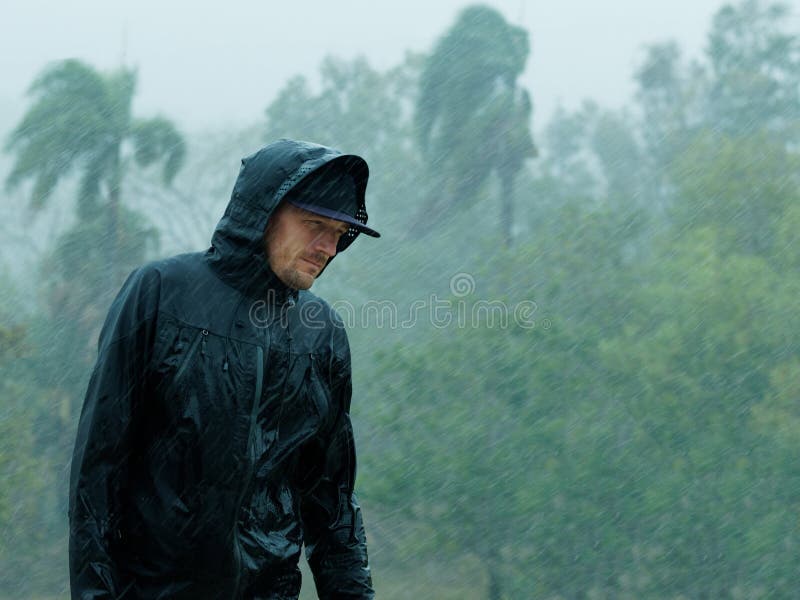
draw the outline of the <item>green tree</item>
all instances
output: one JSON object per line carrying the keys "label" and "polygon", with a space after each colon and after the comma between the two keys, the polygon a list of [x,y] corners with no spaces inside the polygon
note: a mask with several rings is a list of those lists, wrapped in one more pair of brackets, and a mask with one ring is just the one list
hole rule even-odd
{"label": "green tree", "polygon": [[[800,37],[788,31],[789,13],[787,5],[765,3],[759,0],[746,0],[737,4],[726,5],[716,13],[708,37],[705,59],[688,65],[682,61],[680,50],[674,42],[651,46],[635,75],[638,87],[637,100],[641,118],[640,128],[646,151],[644,164],[650,184],[648,193],[661,209],[669,209],[676,196],[687,164],[686,155],[702,158],[699,148],[754,143],[755,136],[767,136],[770,146],[782,145],[789,152],[797,142],[800,111]],[[741,154],[746,162],[758,157],[758,148],[754,145],[749,148],[753,155]]]}
{"label": "green tree", "polygon": [[[45,206],[59,182],[72,171],[78,171],[80,183],[77,201],[77,213],[80,220],[102,218],[105,223],[105,235],[94,241],[106,246],[109,288],[119,284],[120,221],[122,217],[121,198],[123,179],[131,161],[144,168],[160,161],[163,165],[163,181],[169,183],[182,165],[185,153],[184,142],[174,125],[164,118],[138,119],[132,115],[132,103],[136,86],[136,71],[125,68],[102,74],[90,66],[74,59],[53,63],[39,75],[29,89],[33,103],[9,137],[5,150],[15,153],[15,161],[6,183],[11,189],[26,180],[33,180],[29,206],[36,211]],[[128,153],[128,143],[132,144],[132,151]]]}
{"label": "green tree", "polygon": [[[23,309],[26,305],[21,295],[5,273],[0,272],[0,291],[3,301],[0,307],[0,480],[4,483],[0,488],[0,557],[0,595],[8,594],[12,597],[29,597],[41,584],[58,590],[62,583],[60,570],[38,570],[36,565],[51,564],[61,548],[52,542],[50,526],[56,514],[48,500],[53,497],[48,491],[55,483],[54,468],[44,447],[48,441],[40,436],[41,415],[49,409],[47,391],[36,379],[33,361],[35,350],[30,334],[35,319]],[[28,573],[29,577],[20,577],[19,573]]]}
{"label": "green tree", "polygon": [[708,55],[711,79],[707,119],[719,130],[729,135],[739,135],[766,129],[776,138],[796,139],[800,114],[800,37],[786,30],[791,11],[787,5],[756,0],[745,0],[739,3],[725,6],[715,14],[708,40]]}
{"label": "green tree", "polygon": [[[569,113],[562,108],[558,109],[544,130],[543,139],[546,150],[538,161],[535,176],[536,196],[542,196],[538,203],[545,204],[545,212],[558,206],[579,199],[599,207],[606,201],[626,211],[641,203],[643,180],[640,167],[643,155],[631,118],[627,111],[612,111],[603,109],[593,102],[587,101],[576,111]],[[530,212],[539,213],[538,207],[534,207]]]}
{"label": "green tree", "polygon": [[725,253],[758,255],[767,258],[776,258],[786,252],[779,231],[788,209],[800,201],[799,173],[800,157],[781,140],[764,130],[745,136],[734,137],[710,131],[698,134],[682,156],[674,161],[670,171],[678,193],[669,212],[677,229],[712,225],[718,233],[716,239]]}
{"label": "green tree", "polygon": [[[791,512],[800,498],[795,465],[789,462],[780,428],[771,433],[768,426],[787,416],[782,427],[791,428],[793,411],[786,411],[786,394],[792,392],[799,322],[793,308],[800,283],[797,276],[775,270],[764,257],[730,253],[718,238],[725,235],[724,227],[700,226],[684,232],[679,239],[670,238],[652,263],[642,265],[641,286],[631,299],[625,326],[617,336],[610,336],[600,344],[598,356],[607,371],[608,392],[621,399],[635,426],[634,446],[644,468],[659,475],[642,490],[635,519],[640,525],[635,544],[649,549],[641,568],[649,577],[642,594],[667,593],[709,598],[729,595],[791,597],[791,560],[780,548],[796,544],[800,533]],[[782,533],[767,540],[766,531]]]}
{"label": "green tree", "polygon": [[[399,522],[388,525],[399,544],[422,559],[445,556],[483,567],[488,597],[647,598],[792,597],[793,548],[797,545],[798,470],[790,447],[797,432],[798,321],[793,308],[800,284],[794,247],[798,229],[796,148],[762,111],[758,125],[721,131],[714,129],[716,71],[711,64],[684,66],[675,47],[641,70],[640,106],[650,117],[641,122],[588,105],[574,114],[561,113],[544,139],[543,159],[527,177],[529,194],[547,191],[547,214],[533,212],[531,243],[493,256],[485,244],[465,259],[479,283],[491,282],[484,298],[512,302],[532,297],[553,326],[545,331],[479,329],[447,332],[418,327],[365,370],[368,443],[362,459],[364,496]],[[644,159],[648,167],[641,178],[629,176]],[[731,99],[745,105],[748,97],[740,88]]]}
{"label": "green tree", "polygon": [[499,12],[487,6],[477,5],[463,10],[456,22],[442,37],[424,64],[415,114],[416,136],[426,162],[429,185],[427,204],[411,225],[419,233],[424,233],[443,218],[450,208],[465,210],[478,199],[480,189],[494,172],[500,178],[501,235],[508,246],[512,239],[514,179],[527,159],[537,155],[530,131],[531,103],[528,93],[517,84],[529,54],[528,34],[521,28],[508,24]]}
{"label": "green tree", "polygon": [[93,344],[111,295],[117,290],[124,275],[145,260],[157,241],[157,234],[144,218],[122,204],[123,179],[132,166],[146,167],[160,162],[163,182],[168,185],[184,161],[185,145],[174,125],[164,118],[136,119],[131,112],[137,73],[124,68],[105,74],[77,60],[67,60],[47,66],[30,88],[33,103],[9,138],[7,149],[15,153],[15,161],[6,182],[10,188],[32,179],[30,206],[34,211],[43,209],[59,183],[73,173],[78,175],[79,185],[76,203],[77,221],[57,239],[42,266],[40,289],[44,300],[39,308],[49,327],[65,332],[55,343],[46,340],[53,334],[44,331],[39,341],[38,327],[31,331],[32,338],[41,342],[41,359],[51,367],[44,372],[52,373],[52,383],[72,405],[68,415],[77,415],[77,398],[94,355]]}
{"label": "green tree", "polygon": [[280,137],[291,137],[307,139],[363,153],[366,157],[379,157],[394,154],[407,138],[407,113],[412,102],[418,58],[409,54],[403,63],[385,72],[376,71],[363,56],[347,61],[328,56],[320,64],[321,88],[316,95],[304,76],[296,76],[289,80],[266,110],[267,121],[265,140],[270,141]]}
{"label": "green tree", "polygon": [[391,516],[392,530],[403,531],[392,540],[401,561],[454,560],[475,557],[486,587],[484,597],[497,600],[514,584],[515,571],[522,569],[521,551],[526,550],[526,538],[520,534],[530,527],[528,507],[524,493],[531,481],[527,469],[531,454],[522,450],[528,441],[526,412],[519,407],[525,405],[529,372],[524,363],[514,359],[530,342],[524,331],[499,331],[483,328],[458,330],[414,347],[403,344],[378,352],[377,363],[371,370],[376,385],[368,385],[362,396],[371,424],[380,434],[381,444],[361,448],[364,497],[380,512]]}
{"label": "green tree", "polygon": [[638,231],[606,211],[580,212],[572,205],[561,207],[527,244],[491,254],[484,246],[481,264],[473,264],[474,290],[471,295],[449,296],[449,323],[432,326],[424,317],[394,346],[377,354],[377,363],[366,367],[361,401],[372,440],[361,453],[364,498],[385,515],[393,532],[401,560],[447,560],[472,564],[486,598],[545,597],[576,594],[600,585],[597,574],[610,571],[632,538],[617,532],[616,521],[603,520],[608,511],[627,513],[635,501],[606,491],[641,476],[633,471],[634,454],[614,447],[630,428],[629,417],[606,395],[595,357],[600,339],[616,332],[629,300],[625,258],[626,236],[634,238]]}
{"label": "green tree", "polygon": [[132,168],[160,165],[163,183],[169,183],[182,164],[186,148],[174,125],[164,118],[136,119],[131,112],[137,73],[124,68],[103,74],[78,60],[67,60],[47,66],[31,87],[32,104],[9,137],[6,148],[14,154],[14,163],[6,182],[10,188],[32,181],[29,205],[34,214],[54,200],[57,187],[64,181],[77,179],[76,221],[52,242],[38,273],[36,302],[31,307],[35,316],[27,325],[25,338],[30,350],[13,364],[15,376],[7,389],[19,414],[30,420],[31,427],[19,429],[18,442],[31,444],[43,490],[30,505],[36,522],[27,521],[28,539],[35,541],[4,561],[3,571],[30,572],[25,586],[58,589],[64,581],[54,582],[54,574],[64,573],[67,467],[74,440],[74,429],[96,350],[96,339],[112,294],[116,292],[124,275],[153,254],[159,235],[147,219],[124,204],[123,183]]}
{"label": "green tree", "polygon": [[663,201],[670,194],[669,181],[660,171],[668,166],[683,151],[705,119],[705,107],[708,90],[706,69],[698,63],[686,66],[683,62],[680,49],[674,41],[648,46],[644,60],[635,70],[634,79],[637,85],[636,97],[641,119],[639,127],[645,151],[644,163],[655,178],[651,187],[658,200]]}

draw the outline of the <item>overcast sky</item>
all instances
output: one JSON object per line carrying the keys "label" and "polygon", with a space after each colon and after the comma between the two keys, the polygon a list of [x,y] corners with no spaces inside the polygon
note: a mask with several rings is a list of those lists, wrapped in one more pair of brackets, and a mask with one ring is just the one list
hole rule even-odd
{"label": "overcast sky", "polygon": [[[48,61],[78,56],[100,68],[113,68],[123,61],[140,69],[136,110],[142,117],[159,111],[189,129],[256,123],[262,117],[264,108],[289,77],[297,73],[315,77],[321,59],[328,53],[349,59],[363,53],[377,68],[387,68],[399,62],[407,49],[426,52],[453,21],[459,9],[470,3],[454,0],[386,2],[362,0],[272,2],[265,0],[229,0],[223,3],[143,0],[72,0],[67,2],[2,0],[0,28],[0,132],[3,138],[27,105],[24,93],[33,78]],[[529,30],[533,51],[521,83],[531,91],[535,105],[535,127],[540,129],[559,103],[571,109],[588,97],[612,108],[622,105],[632,94],[631,75],[645,44],[674,38],[691,57],[702,52],[711,17],[723,3],[719,0],[558,0],[493,0],[487,3],[498,8],[508,20]],[[793,13],[797,14],[799,0],[792,0]]]}

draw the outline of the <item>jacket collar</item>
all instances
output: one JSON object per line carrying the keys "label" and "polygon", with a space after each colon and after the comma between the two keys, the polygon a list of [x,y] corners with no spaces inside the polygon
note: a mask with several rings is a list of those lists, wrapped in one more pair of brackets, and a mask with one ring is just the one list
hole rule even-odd
{"label": "jacket collar", "polygon": [[257,300],[274,301],[279,304],[283,304],[290,300],[296,303],[299,291],[284,284],[269,266],[263,251],[247,255],[237,251],[237,246],[220,237],[215,236],[215,243],[206,252],[204,258],[214,273],[227,284],[236,289],[245,296]]}

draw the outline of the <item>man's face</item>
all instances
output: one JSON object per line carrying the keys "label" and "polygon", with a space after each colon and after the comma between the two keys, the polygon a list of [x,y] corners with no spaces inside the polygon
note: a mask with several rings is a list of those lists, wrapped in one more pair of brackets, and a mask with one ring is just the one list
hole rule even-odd
{"label": "man's face", "polygon": [[311,287],[315,278],[335,254],[339,238],[348,231],[348,226],[344,222],[320,216],[283,201],[271,216],[264,237],[265,250],[270,267],[283,283],[294,289],[307,289]]}

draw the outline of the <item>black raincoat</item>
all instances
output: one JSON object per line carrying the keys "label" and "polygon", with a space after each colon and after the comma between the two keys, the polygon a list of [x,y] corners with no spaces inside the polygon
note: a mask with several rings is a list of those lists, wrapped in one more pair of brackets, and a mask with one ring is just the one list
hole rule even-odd
{"label": "black raincoat", "polygon": [[[350,353],[344,326],[331,307],[309,292],[289,289],[270,271],[264,256],[262,237],[268,218],[285,193],[302,177],[333,160],[354,171],[363,208],[368,169],[362,159],[312,144],[282,140],[243,160],[232,198],[205,253],[185,254],[146,265],[131,274],[112,305],[99,339],[99,353],[83,406],[72,464],[70,488],[70,567],[72,598],[169,598],[214,599],[297,598],[300,587],[299,556],[304,543],[320,598],[373,598],[361,512],[354,495],[355,455],[349,410],[351,395]],[[340,251],[355,238],[353,231],[340,242]]]}

